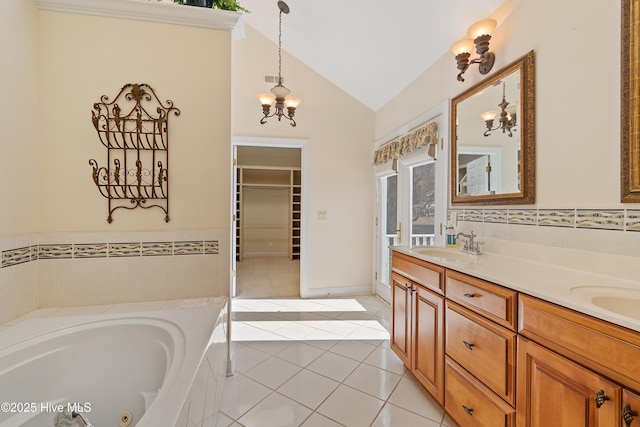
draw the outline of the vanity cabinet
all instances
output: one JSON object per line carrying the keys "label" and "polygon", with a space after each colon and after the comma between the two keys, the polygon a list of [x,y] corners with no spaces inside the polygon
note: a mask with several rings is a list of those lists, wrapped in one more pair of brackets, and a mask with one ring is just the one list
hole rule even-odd
{"label": "vanity cabinet", "polygon": [[[541,426],[549,425],[550,420],[563,419],[563,425],[588,426],[617,426],[633,425],[633,416],[640,408],[638,397],[629,387],[637,391],[640,379],[640,338],[636,332],[523,294],[520,301],[518,356],[518,380],[517,409],[518,427]],[[629,409],[623,411],[628,403]]]}
{"label": "vanity cabinet", "polygon": [[640,333],[504,287],[394,251],[392,260],[393,292],[391,347],[460,427],[550,427],[640,427]]}
{"label": "vanity cabinet", "polygon": [[573,426],[580,427],[616,427],[620,425],[621,387],[603,377],[532,341],[521,337],[518,342],[518,378],[517,427]]}
{"label": "vanity cabinet", "polygon": [[440,404],[444,404],[444,366],[443,362],[444,352],[444,297],[441,292],[444,273],[444,268],[409,257],[394,255],[392,263],[392,303],[393,309],[391,335],[391,348],[425,388]]}
{"label": "vanity cabinet", "polygon": [[515,427],[516,410],[506,403],[454,361],[448,355],[445,360],[445,382],[446,386],[445,399],[445,408],[451,417],[462,427],[466,426],[483,427]]}
{"label": "vanity cabinet", "polygon": [[517,293],[496,285],[452,270],[446,270],[445,277],[446,312],[445,317],[445,351],[446,355],[445,380],[445,408],[454,420],[461,425],[502,427],[515,426],[516,336],[515,328],[516,324]]}

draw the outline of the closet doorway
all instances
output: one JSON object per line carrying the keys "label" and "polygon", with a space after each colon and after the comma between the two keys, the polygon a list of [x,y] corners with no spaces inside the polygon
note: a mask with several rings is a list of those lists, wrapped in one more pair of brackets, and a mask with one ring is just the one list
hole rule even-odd
{"label": "closet doorway", "polygon": [[302,148],[252,145],[236,145],[235,154],[235,259],[236,281],[234,298],[251,298],[300,297],[300,270],[302,227]]}

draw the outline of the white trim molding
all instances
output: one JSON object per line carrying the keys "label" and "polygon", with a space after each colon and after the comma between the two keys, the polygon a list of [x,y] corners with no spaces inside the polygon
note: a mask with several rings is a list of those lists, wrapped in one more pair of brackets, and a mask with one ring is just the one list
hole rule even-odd
{"label": "white trim molding", "polygon": [[36,0],[37,8],[44,10],[118,18],[192,26],[232,31],[233,40],[244,39],[244,29],[242,17],[242,13],[208,8],[186,6],[156,1],[136,0]]}

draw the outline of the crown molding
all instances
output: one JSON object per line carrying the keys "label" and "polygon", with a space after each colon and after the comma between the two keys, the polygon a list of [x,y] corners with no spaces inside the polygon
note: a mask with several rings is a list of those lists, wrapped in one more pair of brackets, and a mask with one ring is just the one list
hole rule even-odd
{"label": "crown molding", "polygon": [[244,29],[242,17],[242,13],[222,10],[182,5],[153,1],[129,0],[36,0],[37,7],[42,10],[46,10],[116,18],[138,20],[173,24],[208,28],[231,31],[234,39],[244,39]]}

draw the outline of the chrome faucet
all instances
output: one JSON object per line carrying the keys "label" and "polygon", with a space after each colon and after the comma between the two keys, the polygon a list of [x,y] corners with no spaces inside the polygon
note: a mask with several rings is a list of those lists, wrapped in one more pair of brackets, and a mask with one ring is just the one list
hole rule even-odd
{"label": "chrome faucet", "polygon": [[94,425],[88,420],[86,416],[80,413],[75,412],[68,409],[65,409],[61,412],[56,413],[54,420],[54,427],[94,427]]}
{"label": "chrome faucet", "polygon": [[480,255],[480,245],[485,244],[482,242],[476,241],[477,234],[476,236],[473,230],[468,234],[460,232],[457,236],[466,238],[467,240],[464,241],[462,252],[471,254],[476,255]]}

